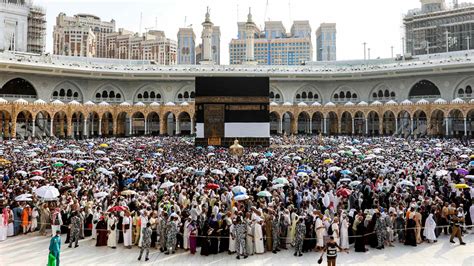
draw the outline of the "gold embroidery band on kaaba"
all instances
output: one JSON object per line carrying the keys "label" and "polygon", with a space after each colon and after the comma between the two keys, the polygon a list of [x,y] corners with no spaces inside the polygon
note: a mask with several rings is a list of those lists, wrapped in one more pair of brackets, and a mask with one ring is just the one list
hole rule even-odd
{"label": "gold embroidery band on kaaba", "polygon": [[270,101],[269,97],[258,96],[258,97],[251,96],[247,97],[242,97],[222,96],[205,96],[201,97],[196,97],[195,101],[197,104],[202,103],[265,103],[269,104],[271,102]]}

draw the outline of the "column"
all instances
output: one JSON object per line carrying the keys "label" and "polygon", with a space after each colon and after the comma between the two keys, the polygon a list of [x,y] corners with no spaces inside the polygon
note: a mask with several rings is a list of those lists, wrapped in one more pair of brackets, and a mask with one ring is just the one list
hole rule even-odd
{"label": "column", "polygon": [[277,131],[278,131],[277,133],[281,135],[282,133],[283,123],[283,119],[281,118],[279,119],[278,120],[278,127]]}
{"label": "column", "polygon": [[35,138],[35,120],[37,119],[33,118],[32,121],[32,137]]}
{"label": "column", "polygon": [[398,134],[398,118],[395,118],[395,134]]}
{"label": "column", "polygon": [[160,135],[164,135],[168,132],[166,132],[167,123],[167,119],[165,118],[166,119],[161,119],[160,123],[159,124],[159,133]]}
{"label": "column", "polygon": [[415,133],[414,132],[414,120],[415,119],[411,118],[411,134]]}
{"label": "column", "polygon": [[467,136],[467,119],[468,118],[464,117],[464,136]]}
{"label": "column", "polygon": [[98,136],[102,136],[102,131],[101,133],[102,129],[102,118],[99,118],[99,123],[98,132]]}
{"label": "column", "polygon": [[445,131],[446,137],[449,136],[449,123],[448,125],[449,121],[449,119],[447,116],[445,119]]}
{"label": "column", "polygon": [[133,117],[130,117],[129,120],[129,135],[132,136],[133,134]]}
{"label": "column", "polygon": [[312,119],[310,116],[309,121],[309,132],[307,133],[312,134]]}
{"label": "column", "polygon": [[59,124],[60,128],[60,132],[59,136],[62,137],[64,137],[64,119],[61,115],[60,117],[60,126]]}
{"label": "column", "polygon": [[351,120],[352,124],[351,123],[352,126],[352,135],[355,135],[355,119],[351,117],[352,121]]}
{"label": "column", "polygon": [[113,125],[112,124],[113,130],[113,136],[116,136],[117,134],[117,117],[112,117],[112,121]]}
{"label": "column", "polygon": [[16,138],[16,118],[17,117],[13,118],[11,122],[12,122],[11,131],[11,137],[12,139]]}
{"label": "column", "polygon": [[50,136],[53,137],[54,137],[53,124],[54,120],[55,119],[51,118],[50,123]]}
{"label": "column", "polygon": [[88,135],[87,126],[87,119],[84,119],[83,132],[84,132],[83,134],[86,139]]}
{"label": "column", "polygon": [[147,120],[145,117],[144,122],[144,135],[147,135]]}
{"label": "column", "polygon": [[323,130],[325,135],[327,135],[327,120],[324,116],[323,118]]}
{"label": "column", "polygon": [[365,134],[368,135],[369,135],[369,128],[368,124],[369,122],[368,117],[365,121]]}
{"label": "column", "polygon": [[68,138],[73,136],[73,131],[72,118],[67,118],[67,136]]}
{"label": "column", "polygon": [[181,133],[180,130],[179,120],[177,116],[175,116],[175,135],[179,135]]}
{"label": "column", "polygon": [[191,126],[190,127],[191,135],[195,134],[194,125],[194,119],[195,118],[191,117]]}

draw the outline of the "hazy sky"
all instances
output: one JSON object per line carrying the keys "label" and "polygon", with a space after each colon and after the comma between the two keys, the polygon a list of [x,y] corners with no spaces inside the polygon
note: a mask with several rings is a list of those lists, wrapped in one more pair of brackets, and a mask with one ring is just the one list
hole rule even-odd
{"label": "hazy sky", "polygon": [[371,58],[382,57],[391,57],[391,46],[394,46],[394,54],[401,53],[402,21],[403,14],[411,9],[420,7],[420,0],[267,0],[134,0],[34,0],[34,3],[45,7],[47,11],[47,52],[52,52],[52,33],[56,16],[61,12],[71,15],[78,13],[87,13],[96,15],[107,21],[115,18],[117,27],[135,31],[140,31],[140,12],[143,17],[142,29],[154,27],[157,23],[157,29],[165,31],[168,38],[177,39],[176,35],[179,27],[184,27],[186,18],[186,24],[192,24],[199,44],[206,6],[211,8],[211,19],[214,24],[221,27],[221,63],[228,63],[228,42],[237,36],[237,21],[245,21],[248,10],[251,6],[254,22],[263,28],[264,20],[282,20],[288,32],[293,20],[309,20],[312,28],[313,51],[315,51],[315,32],[321,22],[337,22],[337,60],[363,58],[363,42],[367,42],[371,50]]}

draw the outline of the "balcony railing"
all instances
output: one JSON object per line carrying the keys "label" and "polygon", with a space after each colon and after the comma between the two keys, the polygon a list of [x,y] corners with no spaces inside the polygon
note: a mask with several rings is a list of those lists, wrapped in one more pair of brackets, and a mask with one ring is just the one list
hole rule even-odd
{"label": "balcony railing", "polygon": [[23,98],[24,99],[35,99],[38,97],[35,95],[29,95],[13,94],[0,94],[0,97],[6,99],[10,98],[19,99]]}

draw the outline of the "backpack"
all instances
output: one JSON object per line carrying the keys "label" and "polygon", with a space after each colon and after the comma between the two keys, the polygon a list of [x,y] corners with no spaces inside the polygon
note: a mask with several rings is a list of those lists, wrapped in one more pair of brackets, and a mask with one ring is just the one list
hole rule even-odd
{"label": "backpack", "polygon": [[331,223],[328,229],[328,235],[331,236],[333,235],[333,231],[332,227],[333,223]]}

